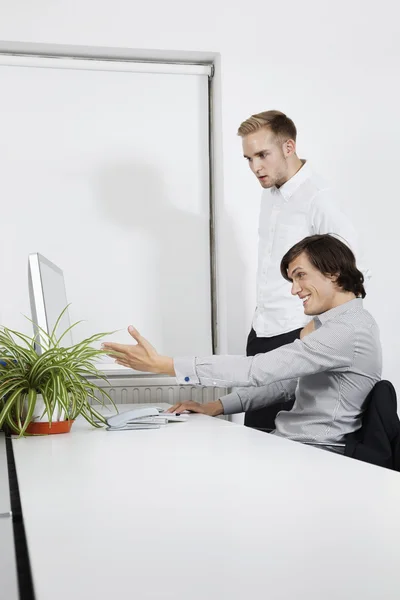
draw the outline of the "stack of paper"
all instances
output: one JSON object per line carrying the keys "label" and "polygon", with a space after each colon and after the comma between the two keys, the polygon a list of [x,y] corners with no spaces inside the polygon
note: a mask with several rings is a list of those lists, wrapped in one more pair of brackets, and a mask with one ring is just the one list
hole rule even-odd
{"label": "stack of paper", "polygon": [[171,413],[160,412],[160,409],[153,407],[144,407],[120,413],[107,418],[107,431],[116,431],[136,429],[155,429],[165,425],[171,422],[183,422],[187,420],[187,415],[178,415]]}

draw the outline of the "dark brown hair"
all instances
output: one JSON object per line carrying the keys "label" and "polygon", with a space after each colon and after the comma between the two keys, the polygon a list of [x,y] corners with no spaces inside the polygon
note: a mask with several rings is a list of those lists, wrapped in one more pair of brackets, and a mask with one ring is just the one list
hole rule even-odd
{"label": "dark brown hair", "polygon": [[244,137],[263,128],[269,128],[277,137],[296,141],[297,131],[294,122],[282,112],[275,110],[270,110],[253,115],[241,124],[237,132],[240,137]]}
{"label": "dark brown hair", "polygon": [[364,276],[357,268],[354,254],[348,246],[333,235],[327,234],[322,235],[315,235],[307,237],[296,244],[286,253],[282,259],[280,267],[282,276],[288,281],[291,281],[288,276],[288,272],[289,264],[304,252],[313,266],[317,269],[324,275],[328,275],[337,276],[336,283],[342,290],[353,293],[358,297],[364,298],[366,294],[364,286]]}

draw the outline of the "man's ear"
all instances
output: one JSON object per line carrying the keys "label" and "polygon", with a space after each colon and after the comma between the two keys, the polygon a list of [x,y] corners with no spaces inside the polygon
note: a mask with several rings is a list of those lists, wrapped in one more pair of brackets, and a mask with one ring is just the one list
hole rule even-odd
{"label": "man's ear", "polygon": [[328,276],[331,280],[333,283],[337,283],[337,281],[340,275],[340,273],[336,273],[334,274],[329,274]]}
{"label": "man's ear", "polygon": [[282,147],[285,158],[287,158],[292,155],[296,153],[296,144],[294,140],[292,139],[288,139],[283,143]]}

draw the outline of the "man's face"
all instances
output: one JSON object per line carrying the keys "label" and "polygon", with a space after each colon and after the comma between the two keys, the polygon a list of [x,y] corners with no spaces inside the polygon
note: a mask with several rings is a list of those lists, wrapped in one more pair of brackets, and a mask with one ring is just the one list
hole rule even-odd
{"label": "man's face", "polygon": [[336,306],[336,298],[339,290],[332,276],[325,276],[311,264],[305,252],[303,252],[289,264],[288,272],[288,276],[292,281],[292,288],[291,293],[298,296],[303,303],[304,311],[305,315],[319,315]]}
{"label": "man's face", "polygon": [[287,181],[288,177],[288,170],[287,157],[284,150],[285,144],[278,138],[268,128],[264,128],[242,138],[242,144],[244,157],[248,160],[251,169],[258,179],[263,188],[270,188],[276,185],[278,187]]}

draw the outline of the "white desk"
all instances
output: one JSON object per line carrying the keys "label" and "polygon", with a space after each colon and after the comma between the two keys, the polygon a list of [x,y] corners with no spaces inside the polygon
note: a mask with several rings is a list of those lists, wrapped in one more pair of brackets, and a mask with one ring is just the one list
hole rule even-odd
{"label": "white desk", "polygon": [[19,598],[17,578],[15,552],[13,528],[12,519],[10,518],[0,518],[0,598],[6,600],[16,600]]}
{"label": "white desk", "polygon": [[0,518],[4,518],[11,517],[11,506],[9,488],[8,470],[7,463],[7,458],[5,440],[5,436],[3,432],[0,432]]}
{"label": "white desk", "polygon": [[354,600],[398,600],[400,592],[400,474],[202,415],[191,415],[188,423],[176,423],[159,430],[112,432],[92,429],[84,423],[75,423],[71,434],[13,441],[26,533],[37,600],[55,600],[70,600],[122,598],[184,600],[266,600]]}

